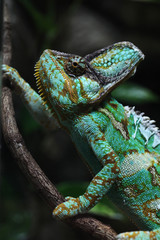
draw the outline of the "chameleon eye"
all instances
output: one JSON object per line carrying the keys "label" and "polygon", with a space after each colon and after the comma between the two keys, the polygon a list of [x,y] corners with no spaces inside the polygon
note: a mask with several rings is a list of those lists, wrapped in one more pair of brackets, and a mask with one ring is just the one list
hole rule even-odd
{"label": "chameleon eye", "polygon": [[72,61],[72,66],[76,68],[78,66],[78,62],[74,61],[73,63]]}
{"label": "chameleon eye", "polygon": [[80,76],[84,74],[86,70],[86,61],[82,58],[78,56],[73,56],[75,57],[70,57],[66,62],[65,66],[64,67],[65,70],[68,75],[73,77]]}

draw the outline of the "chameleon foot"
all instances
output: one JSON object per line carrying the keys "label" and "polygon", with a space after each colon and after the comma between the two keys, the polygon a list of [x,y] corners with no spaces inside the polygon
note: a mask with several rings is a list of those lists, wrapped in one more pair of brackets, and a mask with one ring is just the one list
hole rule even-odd
{"label": "chameleon foot", "polygon": [[53,212],[53,216],[55,216],[61,219],[64,219],[68,217],[74,216],[78,214],[80,210],[79,211],[80,207],[80,203],[79,198],[74,198],[66,197],[67,201],[63,203],[58,205],[54,210]]}

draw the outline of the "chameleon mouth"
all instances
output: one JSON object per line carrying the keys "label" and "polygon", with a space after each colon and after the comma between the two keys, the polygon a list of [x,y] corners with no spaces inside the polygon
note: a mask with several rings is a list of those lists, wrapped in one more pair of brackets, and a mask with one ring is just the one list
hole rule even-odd
{"label": "chameleon mouth", "polygon": [[48,98],[44,87],[42,83],[42,81],[40,77],[40,71],[39,71],[41,66],[40,63],[40,61],[38,61],[35,65],[35,71],[34,75],[36,79],[36,83],[38,91],[39,96],[41,97],[43,107],[45,104],[47,108],[51,110],[51,112],[53,111],[52,107],[49,101],[48,102]]}

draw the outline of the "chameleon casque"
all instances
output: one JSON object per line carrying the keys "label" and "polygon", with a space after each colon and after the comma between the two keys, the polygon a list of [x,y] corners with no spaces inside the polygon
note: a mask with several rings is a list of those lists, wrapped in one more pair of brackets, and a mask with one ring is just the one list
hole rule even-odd
{"label": "chameleon casque", "polygon": [[59,126],[64,128],[70,135],[78,150],[91,169],[94,175],[85,193],[77,198],[67,197],[65,202],[56,207],[52,214],[62,219],[82,213],[86,212],[96,204],[105,194],[125,212],[142,231],[130,232],[124,233],[117,235],[117,239],[160,239],[160,132],[151,120],[142,113],[135,111],[134,107],[124,106],[111,97],[110,92],[122,82],[134,74],[137,66],[144,57],[143,53],[135,46],[129,42],[120,42],[105,48],[97,51],[84,57],[52,50],[45,50],[38,61],[35,66],[35,73],[39,94],[34,91],[27,82],[24,81],[15,69],[5,65],[2,66],[3,71],[8,75],[15,90],[21,97],[30,111],[41,124],[50,129],[54,129],[56,120]]}

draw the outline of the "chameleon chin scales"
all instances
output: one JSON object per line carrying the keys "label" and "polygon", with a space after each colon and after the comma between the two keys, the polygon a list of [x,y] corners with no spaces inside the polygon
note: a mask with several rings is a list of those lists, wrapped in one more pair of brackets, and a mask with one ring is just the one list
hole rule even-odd
{"label": "chameleon chin scales", "polygon": [[125,212],[141,230],[140,231],[123,233],[117,235],[117,239],[134,239],[138,240],[145,239],[160,239],[160,130],[155,126],[154,121],[134,109],[134,107],[124,106],[111,97],[110,92],[120,84],[134,74],[137,66],[144,58],[143,53],[135,46],[129,42],[120,42],[105,48],[97,51],[84,57],[52,50],[45,50],[38,61],[35,66],[35,74],[39,94],[32,89],[28,83],[24,81],[19,74],[14,68],[5,65],[1,66],[5,74],[9,75],[10,80],[15,90],[21,97],[30,111],[41,124],[50,129],[54,129],[56,125],[64,128],[70,135],[78,150],[87,163],[93,173],[93,177],[84,194],[77,198],[67,197],[65,202],[57,206],[53,211],[53,215],[61,219],[73,216],[87,211],[93,207],[105,194]]}

